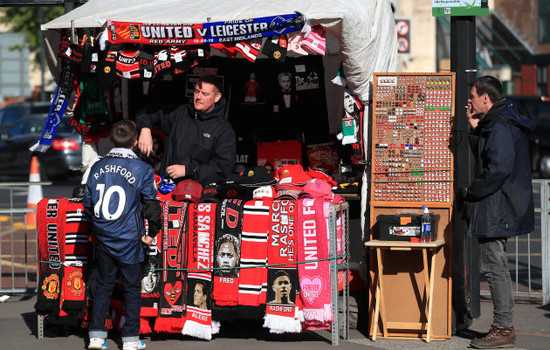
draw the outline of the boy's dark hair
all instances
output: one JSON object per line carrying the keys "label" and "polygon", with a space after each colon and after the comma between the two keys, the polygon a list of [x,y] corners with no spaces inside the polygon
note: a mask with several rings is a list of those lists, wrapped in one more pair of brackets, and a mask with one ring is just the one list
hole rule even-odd
{"label": "boy's dark hair", "polygon": [[472,86],[476,87],[476,93],[480,96],[486,93],[492,103],[495,103],[501,99],[503,95],[503,88],[501,82],[497,79],[495,77],[486,75],[479,78],[475,80]]}
{"label": "boy's dark hair", "polygon": [[204,75],[199,78],[196,84],[197,86],[202,87],[202,82],[206,83],[211,84],[216,88],[219,93],[222,93],[222,84],[221,80],[218,76],[211,74],[206,74],[208,75]]}
{"label": "boy's dark hair", "polygon": [[130,120],[122,120],[113,124],[111,129],[110,138],[115,147],[120,147],[129,149],[133,148],[135,140],[137,139],[138,134],[136,125],[134,121]]}

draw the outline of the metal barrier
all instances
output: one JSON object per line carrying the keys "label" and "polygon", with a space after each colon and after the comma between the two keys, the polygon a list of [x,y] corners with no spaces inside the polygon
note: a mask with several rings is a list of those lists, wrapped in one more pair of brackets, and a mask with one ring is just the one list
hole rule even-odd
{"label": "metal barrier", "polygon": [[[2,199],[0,207],[0,293],[13,294],[32,292],[36,292],[37,282],[37,240],[36,225],[27,221],[27,213],[33,213],[36,209],[27,209],[27,202],[28,189],[30,185],[51,185],[51,182],[2,182],[0,186],[0,195]],[[24,198],[21,200],[17,200],[19,196]]]}
{"label": "metal barrier", "polygon": [[[514,297],[525,298],[541,299],[543,305],[550,303],[550,239],[549,235],[550,223],[550,180],[535,179],[533,182],[533,187],[535,210],[535,231],[531,234],[514,237],[509,239],[506,247],[511,274],[514,285]],[[490,295],[487,283],[482,278],[481,291],[481,295]]]}

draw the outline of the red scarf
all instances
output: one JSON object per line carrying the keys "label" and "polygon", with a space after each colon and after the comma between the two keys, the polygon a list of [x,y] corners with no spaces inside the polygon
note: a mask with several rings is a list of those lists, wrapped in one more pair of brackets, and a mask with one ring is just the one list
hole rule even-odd
{"label": "red scarf", "polygon": [[61,290],[62,292],[61,309],[67,312],[80,312],[85,308],[86,284],[85,280],[87,275],[89,260],[89,240],[90,226],[85,216],[83,206],[81,202],[72,202],[64,199],[60,201],[62,207],[66,207],[64,227],[65,235],[65,263]]}
{"label": "red scarf", "polygon": [[214,238],[216,211],[216,203],[202,203],[200,204],[191,204],[189,210],[189,220],[187,266],[188,266],[187,281],[187,309],[186,320],[182,330],[182,334],[208,340],[215,334],[219,332],[219,323],[212,322],[211,300],[212,284],[211,280],[212,278],[211,268],[213,267],[213,257],[212,250]]}
{"label": "red scarf", "polygon": [[263,266],[267,264],[267,244],[270,219],[269,212],[273,199],[266,200],[254,200],[246,202],[244,207],[243,220],[241,254],[241,267],[239,279],[239,294],[237,312],[238,318],[251,319],[260,319],[264,314],[266,300],[267,280],[267,268],[263,267],[255,268],[246,268],[254,266]]}
{"label": "red scarf", "polygon": [[[217,306],[236,306],[238,302],[239,280],[240,272],[238,268],[240,263],[242,220],[244,201],[239,199],[225,199],[217,206],[214,257],[214,266],[216,269],[213,273],[214,284],[212,298]],[[233,267],[238,269],[223,269],[224,260]]]}
{"label": "red scarf", "polygon": [[264,323],[264,327],[269,328],[271,333],[298,333],[302,331],[301,323],[303,316],[300,306],[298,274],[296,265],[297,259],[296,224],[297,206],[295,200],[273,200],[270,211],[270,222],[268,244],[268,265],[277,265],[268,268],[267,302]]}
{"label": "red scarf", "polygon": [[[144,334],[151,333],[150,319],[154,319],[158,314],[158,306],[160,298],[160,280],[162,272],[162,254],[161,256],[163,229],[161,228],[155,237],[147,252],[141,285],[141,295],[142,305],[140,311],[140,334]],[[148,224],[145,230],[149,229]]]}
{"label": "red scarf", "polygon": [[64,217],[60,208],[60,199],[42,199],[37,206],[38,257],[39,263],[39,277],[37,301],[35,305],[36,312],[40,314],[50,314],[59,315],[60,306],[61,282],[63,278],[63,263],[65,259],[65,255],[64,248],[65,244],[64,223]]}
{"label": "red scarf", "polygon": [[163,206],[163,216],[164,222],[161,246],[161,250],[163,269],[161,276],[159,310],[159,314],[156,320],[154,329],[156,332],[179,333],[182,329],[185,321],[184,317],[185,309],[185,295],[184,250],[186,226],[186,215],[188,204],[187,202],[165,202]]}

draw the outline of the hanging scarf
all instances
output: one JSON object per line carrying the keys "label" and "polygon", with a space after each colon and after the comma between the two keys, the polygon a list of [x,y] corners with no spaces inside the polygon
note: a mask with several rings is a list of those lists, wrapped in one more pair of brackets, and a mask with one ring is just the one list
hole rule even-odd
{"label": "hanging scarf", "polygon": [[55,94],[40,140],[28,149],[31,151],[44,152],[50,147],[62,118],[69,102],[73,88],[74,78],[74,64],[68,59],[61,58],[62,62],[62,67],[60,81]]}
{"label": "hanging scarf", "polygon": [[249,268],[253,266],[262,266],[267,265],[267,245],[269,225],[269,210],[273,199],[268,200],[257,200],[247,201],[244,206],[243,219],[241,254],[239,282],[239,291],[237,313],[236,318],[253,319],[261,319],[265,313],[265,309],[267,285],[267,268],[261,267]]}
{"label": "hanging scarf", "polygon": [[297,247],[295,230],[297,209],[295,200],[273,200],[270,211],[270,222],[268,244],[268,265],[277,265],[268,267],[268,280],[266,313],[263,326],[269,329],[271,333],[297,333],[302,331],[301,323],[303,316],[300,306],[298,273],[296,264],[297,260]]}
{"label": "hanging scarf", "polygon": [[161,295],[159,303],[159,315],[155,322],[154,330],[158,332],[177,333],[181,332],[184,323],[185,305],[185,275],[182,269],[184,268],[184,247],[186,219],[186,215],[188,203],[184,202],[169,201],[164,203],[163,208],[163,214],[164,222],[161,249],[163,268],[161,275],[161,283],[160,287]]}
{"label": "hanging scarf", "polygon": [[212,285],[212,275],[211,270],[213,266],[213,257],[212,250],[214,238],[216,211],[216,203],[202,203],[200,204],[191,204],[190,209],[188,239],[188,253],[187,258],[188,262],[187,285],[187,309],[186,320],[182,332],[182,334],[208,340],[212,339],[212,335],[219,332],[219,323],[212,321],[211,299]]}
{"label": "hanging scarf", "polygon": [[[214,284],[212,298],[217,306],[236,306],[238,302],[239,280],[239,273],[241,246],[241,240],[242,222],[244,201],[239,199],[225,199],[217,206],[214,256],[214,266],[216,269],[213,274]],[[229,313],[234,315],[234,311]]]}
{"label": "hanging scarf", "polygon": [[61,309],[67,312],[81,312],[85,307],[86,285],[85,281],[87,277],[90,253],[89,246],[89,240],[90,226],[87,221],[82,203],[70,201],[64,199],[60,202],[66,202],[66,208],[64,228],[65,234],[65,263],[61,290],[62,292]]}
{"label": "hanging scarf", "polygon": [[[164,229],[163,231],[162,227],[153,240],[153,242],[146,252],[146,259],[144,264],[143,275],[141,285],[141,297],[140,322],[140,334],[152,333],[149,320],[157,316],[160,297],[160,280],[162,265],[162,258],[161,254],[162,244],[161,246]],[[149,230],[148,224],[145,230]]]}
{"label": "hanging scarf", "polygon": [[34,307],[37,313],[42,314],[58,314],[60,309],[60,303],[61,281],[63,278],[63,267],[62,263],[65,258],[65,254],[64,250],[65,240],[63,226],[60,219],[62,217],[60,207],[60,199],[42,199],[37,206],[38,257],[39,263],[39,277],[37,301]]}
{"label": "hanging scarf", "polygon": [[329,329],[333,320],[331,302],[330,263],[327,259],[329,255],[329,242],[327,234],[327,222],[324,218],[324,200],[320,198],[316,199],[310,198],[301,198],[298,203],[298,221],[297,226],[298,248],[298,261],[303,262],[311,262],[298,264],[298,269],[300,284],[300,293],[304,307],[305,328],[309,330],[316,329]]}

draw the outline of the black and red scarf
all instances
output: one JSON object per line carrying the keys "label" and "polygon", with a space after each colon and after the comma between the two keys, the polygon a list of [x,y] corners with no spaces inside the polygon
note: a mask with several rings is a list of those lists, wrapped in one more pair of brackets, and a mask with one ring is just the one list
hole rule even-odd
{"label": "black and red scarf", "polygon": [[163,205],[163,231],[161,245],[161,253],[163,269],[161,274],[160,285],[161,296],[159,302],[159,310],[158,317],[155,322],[154,330],[157,332],[178,333],[182,330],[185,319],[185,274],[183,270],[185,267],[184,255],[185,247],[185,235],[187,222],[186,217],[188,202],[167,201]]}

